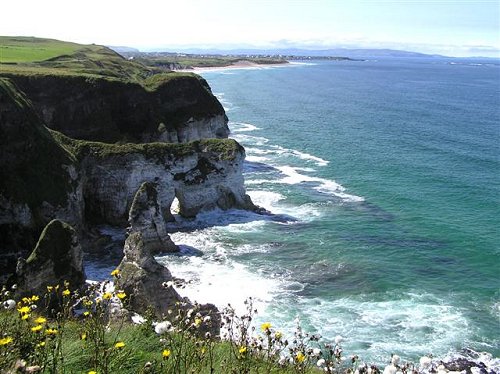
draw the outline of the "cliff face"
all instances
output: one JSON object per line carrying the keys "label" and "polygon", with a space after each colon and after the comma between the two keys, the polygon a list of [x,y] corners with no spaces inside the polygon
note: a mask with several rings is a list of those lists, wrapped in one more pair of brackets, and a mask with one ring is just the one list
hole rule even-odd
{"label": "cliff face", "polygon": [[0,78],[0,270],[3,265],[14,271],[18,253],[27,254],[33,249],[40,231],[52,218],[57,217],[72,223],[82,222],[83,212],[82,198],[83,199],[81,178],[74,157],[56,142],[50,133],[40,122],[30,103],[11,81]]}
{"label": "cliff face", "polygon": [[154,75],[141,84],[122,80],[98,77],[78,76],[36,75],[22,75],[10,74],[9,78],[24,92],[32,103],[35,110],[49,128],[59,131],[73,138],[109,142],[125,141],[140,142],[164,141],[169,142],[188,142],[205,138],[227,138],[229,131],[224,109],[212,93],[206,81],[200,77],[191,74],[170,73]]}
{"label": "cliff face", "polygon": [[[118,145],[72,139],[56,131],[47,129],[38,115],[42,107],[37,110],[13,82],[0,78],[0,274],[6,275],[14,271],[17,257],[31,252],[42,229],[52,219],[62,219],[76,228],[84,228],[90,223],[103,223],[125,227],[134,197],[144,182],[154,183],[157,194],[155,199],[164,222],[173,219],[169,209],[175,197],[179,200],[180,214],[190,217],[195,216],[199,211],[219,207],[223,209],[235,208],[256,209],[243,189],[242,164],[245,155],[244,150],[236,141],[228,139],[206,139],[183,144],[151,143]],[[100,98],[93,98],[89,105],[98,105]],[[51,116],[59,118],[58,111],[54,109]],[[47,95],[45,102],[54,100]],[[160,222],[155,212],[155,221]],[[41,87],[39,95],[44,96]],[[77,105],[85,106],[84,102]]]}
{"label": "cliff face", "polygon": [[248,209],[253,209],[253,205],[245,193],[242,174],[242,164],[245,156],[244,149],[236,141],[229,139],[219,140],[209,139],[183,144],[170,144],[160,143],[113,145],[95,142],[85,142],[77,141],[55,133],[61,144],[72,150],[79,161],[83,178],[83,196],[85,203],[85,214],[87,219],[95,223],[107,223],[115,225],[123,225],[127,222],[130,208],[135,195],[143,182],[151,182],[157,185],[158,201],[165,220],[173,220],[170,208],[175,197],[179,199],[180,214],[192,218],[200,211],[219,207],[223,209],[234,207]]}

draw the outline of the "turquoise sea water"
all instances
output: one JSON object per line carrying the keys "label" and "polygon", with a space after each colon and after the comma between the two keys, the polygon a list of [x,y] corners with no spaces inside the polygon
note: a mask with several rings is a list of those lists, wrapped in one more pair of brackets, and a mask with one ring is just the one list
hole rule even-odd
{"label": "turquoise sea water", "polygon": [[[297,316],[306,330],[320,333],[327,339],[340,334],[346,338],[345,351],[371,361],[386,362],[392,352],[413,360],[426,353],[442,356],[468,348],[500,355],[499,171],[500,113],[500,65],[492,62],[431,60],[379,60],[352,62],[316,62],[271,68],[216,71],[202,73],[227,110],[233,137],[246,147],[245,177],[247,189],[254,201],[276,214],[268,219],[240,212],[202,214],[195,222],[180,222],[188,231],[171,235],[176,243],[185,245],[186,256],[163,259],[174,273],[194,281],[185,292],[202,301],[240,305],[246,296],[256,297],[260,319],[291,333]],[[192,246],[204,252],[202,256],[189,256]]]}
{"label": "turquoise sea water", "polygon": [[181,293],[199,301],[223,306],[228,302],[243,311],[243,301],[250,296],[256,298],[259,322],[268,321],[288,335],[293,331],[296,316],[307,331],[320,333],[327,340],[339,335],[345,336],[345,352],[375,363],[387,362],[392,352],[413,360],[428,352],[440,357],[469,348],[500,356],[500,240],[499,229],[500,151],[500,65],[496,62],[433,59],[403,60],[392,59],[349,62],[314,62],[277,67],[202,72],[225,107],[233,137],[246,147],[245,175],[247,190],[254,201],[274,214],[268,217],[240,211],[203,213],[194,221],[181,220],[170,226],[173,240],[182,246],[184,255],[161,258],[174,275],[192,281]]}

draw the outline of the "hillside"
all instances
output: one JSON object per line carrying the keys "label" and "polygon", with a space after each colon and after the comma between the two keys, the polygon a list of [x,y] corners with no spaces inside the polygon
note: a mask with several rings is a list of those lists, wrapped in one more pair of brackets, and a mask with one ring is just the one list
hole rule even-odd
{"label": "hillside", "polygon": [[84,45],[56,40],[27,37],[16,37],[0,36],[0,66],[1,74],[46,75],[73,75],[89,77],[140,81],[153,74],[153,70],[141,64],[129,61],[107,47],[96,45]]}
{"label": "hillside", "polygon": [[0,77],[10,78],[29,98],[35,110],[49,128],[60,131],[71,137],[97,141],[115,142],[119,141],[148,142],[156,141],[179,142],[193,141],[205,137],[224,138],[228,135],[227,120],[223,107],[214,96],[205,80],[194,74],[173,72],[146,66],[140,63],[128,60],[106,47],[95,45],[82,45],[46,39],[11,37],[0,37],[2,56],[0,64]]}

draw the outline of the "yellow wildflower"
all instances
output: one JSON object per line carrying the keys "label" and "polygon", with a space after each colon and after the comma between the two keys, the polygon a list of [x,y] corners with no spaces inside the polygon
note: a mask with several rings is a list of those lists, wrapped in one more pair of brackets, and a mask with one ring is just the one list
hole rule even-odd
{"label": "yellow wildflower", "polygon": [[92,370],[87,373],[89,374],[97,374],[97,372]]}
{"label": "yellow wildflower", "polygon": [[282,337],[282,333],[278,331],[275,333],[275,338],[276,340],[280,340]]}
{"label": "yellow wildflower", "polygon": [[112,298],[112,294],[108,292],[107,292],[103,294],[102,298],[106,300],[108,300]]}
{"label": "yellow wildflower", "polygon": [[45,329],[45,333],[50,336],[55,335],[58,333],[58,330],[54,328],[50,328],[46,330]]}
{"label": "yellow wildflower", "polygon": [[28,313],[24,314],[21,315],[21,320],[27,320],[30,316],[30,314]]}
{"label": "yellow wildflower", "polygon": [[64,296],[68,296],[70,295],[70,291],[69,289],[65,289],[64,291],[63,289],[62,295]]}
{"label": "yellow wildflower", "polygon": [[88,311],[86,311],[82,314],[86,317],[90,315],[90,312]]}
{"label": "yellow wildflower", "polygon": [[122,300],[126,297],[126,293],[124,292],[119,292],[115,295],[121,300]]}
{"label": "yellow wildflower", "polygon": [[34,295],[31,297],[31,301],[34,302],[39,300],[39,296],[35,295]]}
{"label": "yellow wildflower", "polygon": [[202,319],[200,318],[195,318],[195,319],[194,323],[195,327],[199,327],[201,325],[202,321]]}
{"label": "yellow wildflower", "polygon": [[24,314],[28,313],[32,310],[27,306],[24,306],[18,309],[18,311],[19,313]]}
{"label": "yellow wildflower", "polygon": [[30,302],[30,298],[24,297],[23,296],[22,301],[23,303],[28,304]]}
{"label": "yellow wildflower", "polygon": [[32,332],[37,332],[41,331],[42,327],[41,325],[38,325],[33,327],[31,329]]}
{"label": "yellow wildflower", "polygon": [[171,351],[168,349],[164,349],[162,353],[163,360],[164,359],[170,358],[168,357],[171,355]]}
{"label": "yellow wildflower", "polygon": [[38,342],[37,347],[44,347],[46,343],[44,342],[46,341],[43,341],[39,343]]}
{"label": "yellow wildflower", "polygon": [[267,322],[263,323],[261,326],[261,330],[265,332],[266,331],[270,330],[271,326],[272,326],[271,323]]}
{"label": "yellow wildflower", "polygon": [[243,346],[239,348],[239,352],[241,355],[245,355],[247,351],[247,347],[245,346]]}
{"label": "yellow wildflower", "polygon": [[87,338],[87,334],[84,332],[80,334],[80,339],[82,340],[86,340]]}
{"label": "yellow wildflower", "polygon": [[49,293],[53,291],[54,287],[52,286],[47,286],[47,288],[46,286],[47,290]]}
{"label": "yellow wildflower", "polygon": [[305,362],[304,361],[306,357],[302,352],[298,352],[296,355],[296,361],[299,363]]}
{"label": "yellow wildflower", "polygon": [[35,323],[40,324],[44,324],[46,321],[47,320],[43,317],[38,317],[35,321]]}
{"label": "yellow wildflower", "polygon": [[125,345],[126,344],[122,341],[120,341],[115,344],[115,348],[120,349],[122,349]]}
{"label": "yellow wildflower", "polygon": [[116,269],[111,272],[111,276],[116,277],[120,274],[120,270],[118,269]]}
{"label": "yellow wildflower", "polygon": [[0,346],[3,346],[9,344],[13,341],[13,338],[11,337],[8,337],[0,339]]}

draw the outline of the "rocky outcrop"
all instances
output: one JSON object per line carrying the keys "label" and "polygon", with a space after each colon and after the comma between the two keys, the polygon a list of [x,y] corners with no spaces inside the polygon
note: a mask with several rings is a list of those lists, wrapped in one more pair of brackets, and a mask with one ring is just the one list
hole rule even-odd
{"label": "rocky outcrop", "polygon": [[178,252],[179,248],[174,244],[167,232],[166,227],[164,214],[162,214],[158,199],[157,184],[150,182],[144,182],[136,193],[129,212],[129,232],[141,232],[142,238],[145,248],[150,252],[154,254],[165,252]]}
{"label": "rocky outcrop", "polygon": [[[0,281],[13,272],[18,256],[26,257],[34,247],[41,231],[50,220],[57,218],[67,222],[77,229],[84,230],[88,224],[100,223],[126,227],[129,223],[144,230],[146,242],[154,246],[163,241],[170,250],[175,249],[168,241],[162,225],[173,218],[169,210],[175,198],[179,200],[180,214],[186,217],[194,217],[199,211],[216,208],[227,209],[234,208],[257,209],[245,193],[242,174],[242,165],[245,155],[244,149],[236,141],[229,139],[206,139],[183,144],[152,143],[140,144],[129,143],[120,145],[72,139],[45,127],[25,95],[9,79],[0,79]],[[148,195],[148,188],[136,195],[146,181],[146,186],[153,186],[157,196]],[[136,196],[139,215],[128,216]],[[156,227],[145,225],[149,218]]]}
{"label": "rocky outcrop", "polygon": [[126,141],[131,142],[149,142],[160,141],[182,143],[207,138],[227,138],[229,132],[226,115],[222,106],[212,93],[208,84],[204,79],[193,74],[179,73],[172,72],[154,75],[140,84],[134,82],[100,77],[40,75],[8,75],[31,101],[36,112],[49,128],[59,131],[72,138],[108,142]]}
{"label": "rocky outcrop", "polygon": [[74,156],[61,146],[52,136],[48,129],[43,126],[25,95],[9,80],[0,78],[0,270],[7,269],[11,271],[0,271],[0,281],[15,268],[18,255],[26,257],[34,247],[41,231],[50,220],[56,217],[66,221],[79,228],[83,218],[83,208],[82,181]]}
{"label": "rocky outcrop", "polygon": [[71,226],[59,220],[52,220],[44,229],[34,250],[26,260],[21,258],[18,262],[16,272],[19,295],[44,294],[47,286],[52,286],[69,282],[71,288],[78,288],[82,286],[85,280],[82,257],[82,250],[78,240],[77,234]]}
{"label": "rocky outcrop", "polygon": [[[115,281],[115,286],[125,292],[129,296],[128,309],[144,315],[148,310],[152,310],[157,318],[162,319],[166,317],[169,309],[174,311],[180,308],[187,310],[193,308],[193,304],[186,298],[181,297],[171,285],[173,280],[170,271],[155,260],[151,251],[145,243],[141,232],[132,232],[126,240],[124,250],[124,257],[118,268],[119,276]],[[202,330],[210,331],[217,336],[220,324],[220,314],[217,308],[211,304],[197,305],[197,310],[204,316],[210,316],[210,323],[204,322],[205,326],[200,326]]]}
{"label": "rocky outcrop", "polygon": [[148,307],[152,308],[158,317],[162,317],[162,314],[166,314],[167,308],[184,299],[171,287],[165,287],[161,285],[172,280],[172,276],[169,270],[165,267],[161,265],[155,260],[151,251],[145,244],[141,232],[134,232],[129,235],[125,243],[124,250],[124,257],[118,268],[120,272],[120,277],[115,280],[115,286],[125,292],[129,297],[128,306],[130,309],[139,313],[145,313]]}
{"label": "rocky outcrop", "polygon": [[84,177],[83,193],[86,219],[96,223],[104,223],[126,226],[130,208],[136,192],[144,182],[156,183],[157,199],[161,213],[166,221],[171,219],[170,208],[176,196],[179,202],[180,214],[186,217],[193,217],[200,211],[216,208],[227,209],[231,208],[256,209],[245,192],[242,171],[242,166],[245,155],[244,149],[235,141],[230,139],[220,140],[204,140],[183,144],[166,144],[162,143],[113,145],[100,143],[80,142],[61,136],[57,136],[68,149],[73,149],[75,156],[79,159]]}

